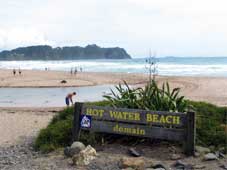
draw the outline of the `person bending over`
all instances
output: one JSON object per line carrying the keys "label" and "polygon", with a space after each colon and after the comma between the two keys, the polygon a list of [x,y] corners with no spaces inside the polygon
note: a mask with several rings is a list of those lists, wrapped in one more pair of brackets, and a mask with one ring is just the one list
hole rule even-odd
{"label": "person bending over", "polygon": [[71,105],[70,104],[70,101],[73,106],[73,99],[72,99],[74,95],[75,97],[76,93],[77,92],[72,92],[74,93],[70,93],[66,96],[65,101],[67,106]]}

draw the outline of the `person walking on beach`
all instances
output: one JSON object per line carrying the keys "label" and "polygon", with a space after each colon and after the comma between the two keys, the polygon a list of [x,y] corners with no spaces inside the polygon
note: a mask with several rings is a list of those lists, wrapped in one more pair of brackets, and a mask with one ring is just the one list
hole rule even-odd
{"label": "person walking on beach", "polygon": [[16,70],[14,68],[13,70],[13,74],[15,77],[16,73]]}
{"label": "person walking on beach", "polygon": [[19,75],[23,74],[22,73],[21,69],[19,67]]}
{"label": "person walking on beach", "polygon": [[76,76],[77,72],[77,67],[75,67],[74,73]]}
{"label": "person walking on beach", "polygon": [[77,92],[72,92],[74,93],[70,93],[66,96],[65,101],[68,108],[70,104],[71,101],[72,106],[74,104],[72,99],[74,95],[75,97],[76,93]]}

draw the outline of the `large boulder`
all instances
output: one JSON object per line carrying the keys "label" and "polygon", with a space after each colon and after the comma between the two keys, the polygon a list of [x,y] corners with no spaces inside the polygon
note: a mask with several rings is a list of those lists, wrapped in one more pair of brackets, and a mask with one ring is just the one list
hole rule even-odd
{"label": "large boulder", "polygon": [[70,148],[75,150],[79,151],[78,154],[81,150],[85,149],[85,146],[82,142],[77,141],[73,142],[73,143]]}
{"label": "large boulder", "polygon": [[72,160],[74,165],[82,166],[84,165],[88,165],[90,162],[91,161],[97,156],[96,150],[92,147],[89,144],[84,150],[80,151],[80,153],[76,155],[73,156]]}
{"label": "large boulder", "polygon": [[68,157],[72,157],[77,154],[79,154],[79,152],[85,149],[85,145],[82,143],[78,141],[74,142],[70,147],[66,147],[64,150],[64,154]]}
{"label": "large boulder", "polygon": [[144,170],[145,168],[145,162],[143,158],[135,158],[123,157],[120,161],[120,168],[124,169],[127,168],[132,168],[136,170]]}

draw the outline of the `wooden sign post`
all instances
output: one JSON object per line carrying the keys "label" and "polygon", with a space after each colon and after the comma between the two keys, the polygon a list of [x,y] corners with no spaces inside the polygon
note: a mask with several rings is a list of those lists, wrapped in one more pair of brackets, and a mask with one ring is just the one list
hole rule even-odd
{"label": "wooden sign post", "polygon": [[195,146],[195,112],[181,113],[170,112],[156,111],[150,111],[135,109],[118,108],[106,107],[92,106],[86,105],[82,103],[76,103],[75,106],[74,116],[73,131],[73,140],[79,140],[79,135],[80,129],[87,130],[94,132],[100,132],[133,136],[161,139],[175,141],[183,141],[185,148],[185,153],[188,155],[193,155]]}

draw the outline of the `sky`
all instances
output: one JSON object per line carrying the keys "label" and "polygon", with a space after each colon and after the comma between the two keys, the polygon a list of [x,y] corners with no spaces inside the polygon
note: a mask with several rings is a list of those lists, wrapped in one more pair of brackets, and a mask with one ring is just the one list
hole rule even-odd
{"label": "sky", "polygon": [[18,47],[25,46],[46,44],[54,47],[61,46],[85,46],[89,44],[96,44],[102,47],[123,47],[133,57],[145,57],[149,55],[149,49],[159,57],[166,56],[227,56],[227,0],[0,0],[0,50],[9,50]]}

